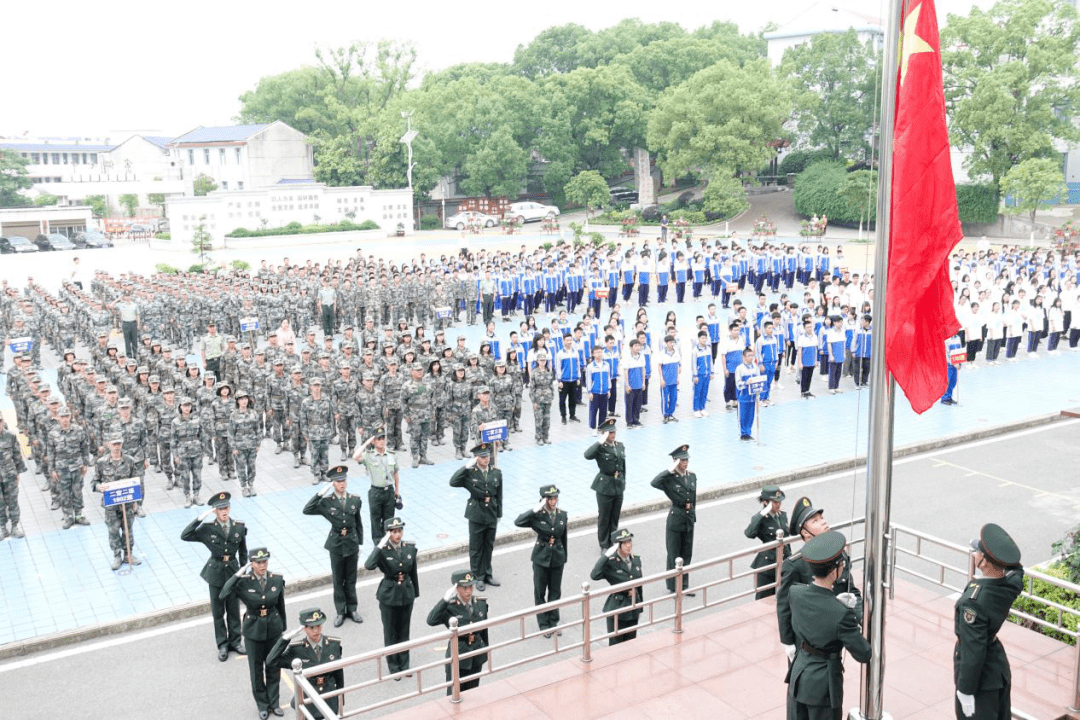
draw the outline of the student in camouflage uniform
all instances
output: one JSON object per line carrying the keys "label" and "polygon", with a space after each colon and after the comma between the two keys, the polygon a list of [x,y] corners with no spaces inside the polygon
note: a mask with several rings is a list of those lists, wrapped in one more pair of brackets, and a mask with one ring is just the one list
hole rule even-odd
{"label": "student in camouflage uniform", "polygon": [[87,467],[92,464],[92,453],[85,433],[82,428],[72,422],[71,411],[66,407],[58,409],[58,424],[53,428],[48,437],[48,454],[51,460],[51,486],[55,491],[64,515],[63,527],[68,530],[73,524],[90,525],[89,521],[83,517],[83,481]]}
{"label": "student in camouflage uniform", "polygon": [[235,465],[235,470],[239,478],[243,497],[249,497],[256,494],[253,487],[256,475],[256,461],[261,438],[259,431],[260,413],[251,407],[251,395],[248,390],[241,388],[236,395],[236,407],[230,415],[228,423],[228,443],[231,448]]}
{"label": "student in camouflage uniform", "polygon": [[279,454],[283,451],[285,442],[288,436],[285,430],[285,424],[287,417],[288,394],[290,385],[290,379],[284,372],[284,361],[280,356],[272,361],[272,372],[266,380],[266,385],[269,405],[268,410],[269,415],[268,426],[268,431],[276,444],[275,454]]}
{"label": "student in camouflage uniform", "polygon": [[444,436],[447,423],[449,396],[449,390],[448,386],[449,376],[443,372],[442,362],[436,358],[427,363],[427,379],[432,387],[433,416],[430,426],[431,433],[430,438],[431,444],[437,446],[444,444]]}
{"label": "student in camouflage uniform", "polygon": [[155,375],[148,375],[146,389],[141,394],[140,407],[142,416],[147,426],[148,458],[150,463],[158,473],[167,462],[160,452],[160,434],[164,426],[166,434],[171,432],[171,418],[162,418],[161,412],[164,404],[164,397],[160,389],[159,377]]}
{"label": "student in camouflage uniform", "polygon": [[430,426],[433,418],[433,409],[432,405],[434,393],[433,383],[424,377],[424,367],[418,363],[410,365],[410,378],[401,385],[400,400],[403,418],[408,422],[410,439],[410,451],[412,458],[412,467],[417,468],[421,464],[430,465],[435,464],[427,458],[427,444],[431,430]]}
{"label": "student in camouflage uniform", "polygon": [[179,412],[175,390],[171,387],[167,387],[162,390],[162,402],[160,410],[160,422],[158,440],[160,457],[162,464],[162,471],[166,476],[168,482],[167,486],[175,487],[174,478],[178,473],[174,463],[174,446],[172,440],[172,421]]}
{"label": "student in camouflage uniform", "polygon": [[202,435],[203,451],[210,465],[215,464],[216,458],[213,443],[215,437],[213,403],[216,396],[215,389],[217,384],[215,373],[208,371],[203,374],[204,385],[199,390],[194,398],[197,402],[197,413],[202,425]]}
{"label": "student in camouflage uniform", "polygon": [[[139,476],[140,469],[135,460],[121,451],[123,438],[121,434],[112,434],[106,437],[107,454],[95,462],[95,472],[92,484],[92,490],[98,493],[100,484]],[[122,504],[104,508],[105,520],[108,530],[109,545],[115,555],[110,569],[117,570],[125,560],[125,548],[133,547],[133,522],[130,518],[126,524],[126,544],[124,538],[126,506]],[[128,559],[131,565],[141,565],[141,561],[132,554]]]}
{"label": "student in camouflage uniform", "polygon": [[8,537],[8,523],[11,522],[10,533],[13,538],[23,538],[25,534],[20,524],[20,511],[18,501],[19,475],[27,471],[21,448],[16,435],[8,430],[2,417],[0,417],[0,541]]}
{"label": "student in camouflage uniform", "polygon": [[[492,399],[492,403],[495,407],[498,414],[496,419],[503,420],[507,423],[508,434],[511,426],[514,400],[513,385],[516,381],[507,372],[507,364],[505,360],[499,359],[494,363],[494,376],[490,383]],[[501,449],[508,451],[512,450],[509,435],[502,442]]]}
{"label": "student in camouflage uniform", "polygon": [[380,393],[385,412],[385,425],[388,436],[388,442],[392,450],[397,451],[403,449],[401,426],[402,415],[401,410],[401,386],[404,379],[398,372],[398,361],[396,357],[389,357],[386,364],[386,373],[380,380],[379,385]]}
{"label": "student in camouflage uniform", "polygon": [[[119,417],[118,423],[114,426],[114,430],[119,431],[123,438],[122,452],[132,457],[142,467],[139,476],[142,491],[142,497],[145,498],[145,475],[149,464],[146,456],[147,434],[145,422],[133,414],[134,403],[129,396],[118,401]],[[146,517],[143,508],[143,500],[139,500],[135,506],[135,512],[138,517]]]}
{"label": "student in camouflage uniform", "polygon": [[202,429],[201,421],[193,412],[194,402],[192,398],[185,397],[180,400],[177,416],[171,419],[168,433],[162,432],[163,436],[167,434],[175,463],[179,483],[170,475],[166,490],[171,489],[181,483],[185,496],[185,507],[190,508],[192,504],[203,505],[198,495],[201,488],[201,473],[203,456]]}
{"label": "student in camouflage uniform", "polygon": [[465,366],[459,363],[454,365],[452,376],[447,386],[449,395],[450,409],[449,419],[455,451],[455,459],[463,459],[469,438],[469,418],[472,406],[472,386],[466,379]]}
{"label": "student in camouflage uniform", "polygon": [[305,455],[307,449],[302,437],[300,420],[302,404],[308,395],[307,387],[304,383],[303,368],[296,364],[291,371],[291,383],[287,391],[286,424],[289,441],[289,446],[294,456],[294,468],[299,468],[301,464],[306,464]]}
{"label": "student in camouflage uniform", "polygon": [[346,460],[356,450],[356,432],[357,394],[360,385],[352,375],[352,368],[344,358],[339,363],[338,367],[339,377],[332,383],[332,399],[335,415],[335,420],[340,447],[342,461]]}
{"label": "student in camouflage uniform", "polygon": [[[470,434],[476,444],[482,442],[482,430],[487,423],[499,420],[501,416],[499,411],[491,401],[491,392],[489,387],[485,385],[479,388],[477,404],[472,409],[470,416]],[[498,442],[492,444],[497,446]]]}
{"label": "student in camouflage uniform", "polygon": [[322,394],[323,378],[316,376],[311,379],[310,384],[311,395],[303,400],[300,413],[300,426],[303,439],[310,447],[311,453],[312,485],[326,480],[328,466],[328,449],[334,426],[334,413],[331,401]]}
{"label": "student in camouflage uniform", "polygon": [[537,365],[530,373],[529,392],[533,407],[534,423],[535,428],[534,437],[538,445],[550,444],[550,424],[551,408],[554,397],[554,375],[549,366],[547,352],[540,352],[535,358]]}
{"label": "student in camouflage uniform", "polygon": [[468,325],[476,325],[477,316],[477,304],[479,297],[479,285],[476,278],[471,272],[466,272],[464,282],[464,296],[466,321]]}
{"label": "student in camouflage uniform", "polygon": [[372,371],[364,371],[361,384],[357,392],[356,398],[358,423],[361,436],[368,437],[378,428],[383,426],[385,415],[381,396],[375,386],[376,373]]}
{"label": "student in camouflage uniform", "polygon": [[235,407],[235,401],[232,395],[232,386],[225,382],[219,382],[215,388],[216,396],[212,403],[211,408],[213,416],[214,443],[217,454],[218,470],[222,480],[227,481],[236,478],[236,473],[233,455],[229,441],[229,423],[231,415]]}

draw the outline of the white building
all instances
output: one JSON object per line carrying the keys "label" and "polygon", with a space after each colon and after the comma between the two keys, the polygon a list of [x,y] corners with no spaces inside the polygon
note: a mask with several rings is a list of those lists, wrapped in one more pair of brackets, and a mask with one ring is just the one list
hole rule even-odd
{"label": "white building", "polygon": [[767,43],[767,56],[774,67],[779,66],[784,53],[787,49],[810,41],[813,36],[824,33],[842,34],[853,28],[861,43],[872,42],[875,50],[882,50],[884,42],[884,26],[881,17],[837,6],[834,2],[820,1],[807,8],[775,31],[765,32],[763,36]]}
{"label": "white building", "polygon": [[413,194],[408,188],[376,190],[369,186],[331,187],[312,181],[283,180],[274,185],[251,190],[218,190],[201,197],[180,197],[167,199],[166,213],[170,220],[170,233],[174,243],[190,243],[196,229],[201,223],[217,245],[227,233],[239,228],[253,230],[282,227],[292,222],[304,224],[329,224],[347,220],[359,224],[372,219],[383,230],[393,233],[399,222],[411,230],[413,213]]}
{"label": "white building", "polygon": [[70,237],[80,231],[93,227],[91,207],[74,205],[72,206],[55,206],[8,208],[0,209],[0,235],[5,237],[18,236],[26,237],[32,241],[40,234],[59,233]]}
{"label": "white building", "polygon": [[270,186],[283,179],[306,181],[314,181],[313,147],[304,134],[279,121],[273,123],[217,127],[199,127],[169,142],[170,165],[190,191],[194,179],[201,175],[209,176],[222,191],[241,191]]}

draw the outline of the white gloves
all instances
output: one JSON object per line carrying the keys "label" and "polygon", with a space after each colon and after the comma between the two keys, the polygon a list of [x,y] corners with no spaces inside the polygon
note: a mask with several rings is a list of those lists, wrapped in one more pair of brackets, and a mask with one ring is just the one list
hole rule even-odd
{"label": "white gloves", "polygon": [[546,498],[541,498],[541,499],[537,506],[535,507],[534,512],[538,513],[544,510],[547,503]]}
{"label": "white gloves", "polygon": [[763,507],[759,514],[762,517],[766,517],[771,514],[771,503],[766,502]]}
{"label": "white gloves", "polygon": [[214,508],[209,508],[198,517],[199,521],[202,522],[214,514]]}
{"label": "white gloves", "polygon": [[673,474],[677,473],[678,467],[680,462],[679,460],[675,460],[672,465],[669,471]]}
{"label": "white gloves", "polygon": [[246,574],[250,571],[252,563],[250,561],[243,566],[235,573],[236,577],[240,577]]}
{"label": "white gloves", "polygon": [[449,602],[454,599],[457,595],[457,585],[450,587],[444,595],[443,598],[444,601]]}
{"label": "white gloves", "polygon": [[843,592],[835,597],[848,608],[853,609],[857,606],[858,599],[855,594],[848,592]]}
{"label": "white gloves", "polygon": [[609,558],[613,557],[616,552],[617,552],[618,548],[618,544],[612,544],[608,549],[604,551],[604,555]]}
{"label": "white gloves", "polygon": [[301,625],[291,631],[284,631],[281,637],[284,639],[292,639],[298,636],[303,633],[305,626]]}
{"label": "white gloves", "polygon": [[796,647],[794,644],[788,645],[784,644],[783,647],[789,663],[793,661],[795,657],[796,651]]}
{"label": "white gloves", "polygon": [[963,714],[968,717],[974,716],[975,711],[975,696],[962,693],[958,690],[956,694],[960,704]]}
{"label": "white gloves", "polygon": [[474,456],[474,457],[469,460],[465,465],[466,468],[471,469],[476,466],[477,462],[477,457]]}
{"label": "white gloves", "polygon": [[390,533],[388,530],[380,541],[377,546],[378,548],[383,549],[387,546],[390,538]]}
{"label": "white gloves", "polygon": [[327,497],[332,491],[333,493],[334,488],[332,483],[325,486],[319,493],[322,497]]}
{"label": "white gloves", "polygon": [[614,433],[609,431],[605,433],[604,442],[606,443],[610,443],[612,442],[614,437]]}

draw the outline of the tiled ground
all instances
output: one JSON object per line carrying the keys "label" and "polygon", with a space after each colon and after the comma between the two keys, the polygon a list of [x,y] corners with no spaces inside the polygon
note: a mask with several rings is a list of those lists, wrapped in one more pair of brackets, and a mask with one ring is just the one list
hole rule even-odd
{"label": "tiled ground", "polygon": [[[396,720],[477,720],[509,717],[542,720],[613,720],[630,716],[665,720],[676,716],[685,720],[783,720],[786,716],[786,659],[776,633],[775,602],[772,598],[742,605],[687,622],[680,636],[663,629],[618,646],[593,649],[593,662],[586,664],[579,657],[500,679],[483,679],[479,688],[464,693],[458,706],[441,697],[386,717]],[[954,687],[952,678],[953,598],[900,581],[895,597],[887,606],[884,709],[898,720],[938,720],[953,717]],[[1012,707],[1038,718],[1055,719],[1063,716],[1072,698],[1073,668],[1077,649],[1007,622],[999,634],[1009,656],[1013,676]],[[860,695],[860,665],[845,657],[844,708],[858,707]]]}
{"label": "tiled ground", "polygon": [[[145,561],[130,574],[113,573],[98,496],[84,491],[91,526],[60,530],[61,513],[50,511],[42,477],[31,472],[23,475],[20,497],[26,539],[0,542],[0,645],[206,600],[206,585],[197,577],[206,556],[203,547],[178,541],[181,528],[202,510],[184,510],[181,490],[164,491],[165,476],[151,472],[148,478],[147,518],[135,520],[135,553]],[[736,416],[723,410],[722,383],[713,381],[709,417],[696,419],[690,414],[689,379],[684,377],[675,424],[660,424],[658,388],[651,391],[652,412],[642,415],[646,428],[620,433],[628,448],[629,483],[624,506],[662,499],[647,482],[670,462],[666,453],[683,442],[691,445],[691,466],[698,474],[700,491],[866,454],[868,392],[853,390],[850,378],[842,380],[847,392],[837,396],[826,394],[824,377],[815,377],[816,400],[802,401],[791,375],[784,374],[775,406],[762,410],[759,443],[740,443]],[[962,372],[958,396],[962,404],[951,408],[938,405],[921,417],[911,413],[903,399],[897,402],[895,444],[899,447],[1018,422],[1080,405],[1080,386],[1075,382],[1080,353],[1066,353]],[[249,547],[266,544],[274,554],[274,568],[292,581],[328,572],[324,548],[325,522],[299,513],[313,491],[307,466],[294,471],[289,454],[276,455],[267,440],[258,459],[258,498],[236,498],[233,515],[249,525]],[[499,531],[513,531],[512,520],[521,509],[534,505],[539,484],[553,481],[561,487],[563,507],[574,517],[595,514],[595,498],[589,487],[596,468],[580,455],[593,440],[585,422],[561,425],[555,411],[551,448],[533,445],[531,406],[526,402],[521,433],[513,437],[515,450],[501,454],[498,462],[506,477],[505,514]],[[463,492],[448,487],[447,480],[457,465],[450,445],[430,448],[435,465],[410,470],[406,452],[401,455],[407,536],[423,550],[459,545],[467,540]],[[650,317],[658,324],[669,307],[677,312],[680,327],[691,327],[694,315],[705,311],[704,303],[650,307]],[[221,482],[215,465],[203,468],[204,497],[219,489],[238,490],[235,482]],[[474,348],[482,332],[478,324],[449,329],[448,340],[464,333]],[[351,490],[366,495],[364,474],[349,463],[356,474]],[[55,357],[45,353],[46,377],[54,378]],[[13,422],[9,399],[0,396],[0,411]],[[498,335],[504,339],[515,323],[496,322]],[[330,449],[331,465],[339,460],[339,450]]]}

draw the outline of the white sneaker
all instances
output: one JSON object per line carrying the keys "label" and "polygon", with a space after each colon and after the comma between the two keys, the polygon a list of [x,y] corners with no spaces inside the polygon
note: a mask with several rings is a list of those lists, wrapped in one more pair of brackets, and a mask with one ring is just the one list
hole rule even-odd
{"label": "white sneaker", "polygon": [[776,389],[780,390],[784,390],[784,385],[778,381],[775,384]]}
{"label": "white sneaker", "polygon": [[697,418],[699,418],[702,416],[701,415],[700,411],[693,411],[692,415]]}
{"label": "white sneaker", "polygon": [[1027,354],[1029,359],[1035,360],[1039,359],[1039,355],[1035,352],[1031,352]]}
{"label": "white sneaker", "polygon": [[703,410],[699,412],[699,417],[705,417],[709,415],[708,411],[704,410]]}

